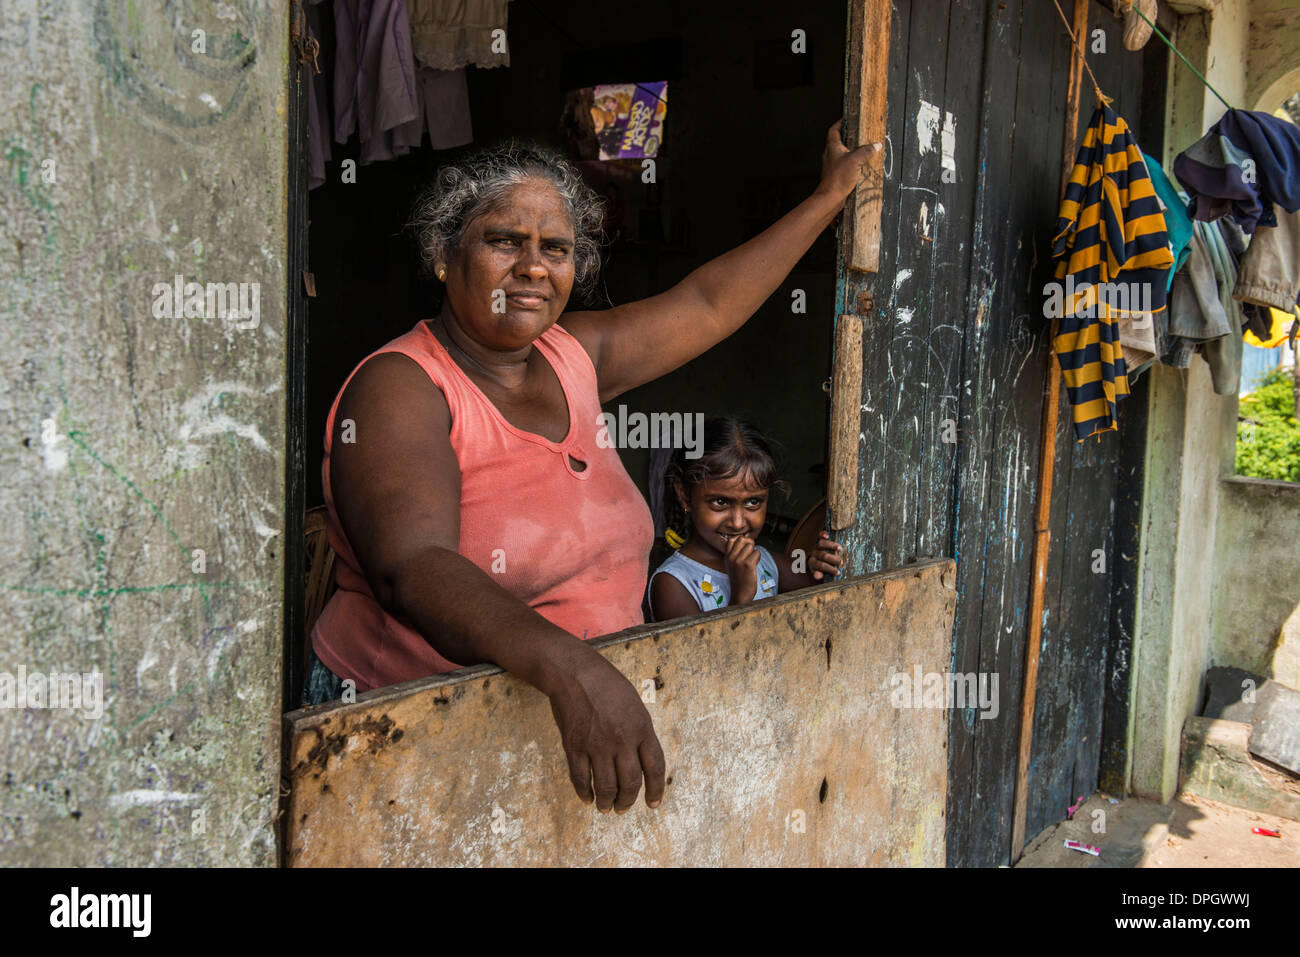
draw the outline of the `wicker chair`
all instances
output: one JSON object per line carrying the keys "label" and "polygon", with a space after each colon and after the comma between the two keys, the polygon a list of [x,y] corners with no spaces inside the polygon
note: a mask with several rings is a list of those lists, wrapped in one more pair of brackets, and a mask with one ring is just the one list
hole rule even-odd
{"label": "wicker chair", "polygon": [[827,499],[824,497],[809,509],[797,524],[788,537],[785,551],[787,556],[791,555],[795,549],[803,549],[805,556],[810,555],[819,538],[821,531],[825,528],[827,509]]}
{"label": "wicker chair", "polygon": [[326,603],[336,588],[334,577],[335,552],[330,545],[327,533],[327,510],[324,505],[307,510],[305,518],[306,576],[304,619],[303,665],[305,674],[311,655],[311,631]]}

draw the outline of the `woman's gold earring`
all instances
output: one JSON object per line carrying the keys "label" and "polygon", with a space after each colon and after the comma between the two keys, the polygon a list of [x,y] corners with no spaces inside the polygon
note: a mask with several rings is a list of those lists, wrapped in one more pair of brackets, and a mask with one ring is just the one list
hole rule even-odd
{"label": "woman's gold earring", "polygon": [[440,281],[445,281],[446,272],[445,268],[440,268],[437,273],[437,275]]}

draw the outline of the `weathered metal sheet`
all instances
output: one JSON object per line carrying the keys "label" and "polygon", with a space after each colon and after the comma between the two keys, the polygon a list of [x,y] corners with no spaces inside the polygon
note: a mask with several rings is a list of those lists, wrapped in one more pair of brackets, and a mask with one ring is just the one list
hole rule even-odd
{"label": "weathered metal sheet", "polygon": [[932,865],[944,865],[948,717],[942,708],[895,708],[891,674],[947,673],[956,596],[954,563],[943,559],[842,583],[834,582],[756,604],[629,632],[602,641],[602,651],[644,694],[667,758],[669,783],[663,805],[652,811],[640,803],[626,815],[600,814],[574,796],[547,699],[527,685],[489,665],[361,695],[355,704],[301,710],[286,716],[291,789],[285,833],[288,863],[295,866],[516,865]]}

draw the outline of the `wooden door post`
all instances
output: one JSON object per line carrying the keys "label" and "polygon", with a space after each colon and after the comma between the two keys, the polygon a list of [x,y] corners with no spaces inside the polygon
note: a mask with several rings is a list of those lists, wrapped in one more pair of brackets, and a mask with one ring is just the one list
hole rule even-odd
{"label": "wooden door post", "polygon": [[[1053,344],[1058,332],[1058,321],[1053,317],[1050,328],[1048,372],[1041,417],[1040,438],[1040,462],[1035,529],[1032,584],[1029,606],[1029,631],[1026,643],[1024,681],[1012,827],[1011,864],[1021,856],[1025,841],[1029,763],[1031,756],[1046,571],[1050,547],[1050,526],[1061,371]],[[1075,46],[1069,75],[1062,171],[1058,201],[1064,197],[1076,153],[1079,103],[1083,65],[1082,48]],[[1086,37],[1089,0],[1074,0],[1073,27],[1075,37]]]}

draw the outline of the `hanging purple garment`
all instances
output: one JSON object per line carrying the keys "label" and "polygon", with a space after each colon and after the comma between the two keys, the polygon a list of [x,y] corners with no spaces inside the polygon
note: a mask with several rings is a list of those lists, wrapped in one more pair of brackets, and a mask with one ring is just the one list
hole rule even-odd
{"label": "hanging purple garment", "polygon": [[405,145],[394,146],[394,131],[419,118],[420,106],[405,0],[334,0],[337,36],[335,78],[335,140],[344,143],[355,129],[361,141],[361,164],[392,158],[408,151]]}
{"label": "hanging purple garment", "polygon": [[[323,185],[325,178],[325,162],[331,158],[329,142],[330,128],[325,74],[315,74],[309,65],[305,73],[306,87],[308,166],[308,182],[309,190]],[[319,16],[318,6],[323,0],[309,0],[306,9],[307,32],[309,37],[319,43]]]}
{"label": "hanging purple garment", "polygon": [[395,151],[393,145],[393,130],[418,118],[420,110],[406,0],[373,0],[365,35],[365,44],[359,73],[357,123],[362,142],[362,163],[394,158],[407,152],[405,148]]}
{"label": "hanging purple garment", "polygon": [[469,99],[465,69],[444,71],[425,68],[421,73],[421,87],[432,149],[448,149],[470,143],[473,139]]}
{"label": "hanging purple garment", "polygon": [[395,130],[393,139],[394,149],[405,152],[405,148],[419,148],[427,125],[431,147],[436,150],[444,150],[471,143],[473,138],[465,69],[439,70],[423,67],[416,74],[422,110],[415,120]]}
{"label": "hanging purple garment", "polygon": [[364,36],[362,28],[363,14],[367,17],[371,0],[334,0],[336,47],[334,67],[334,138],[339,144],[346,143],[356,127],[356,93],[358,78],[358,67]]}

